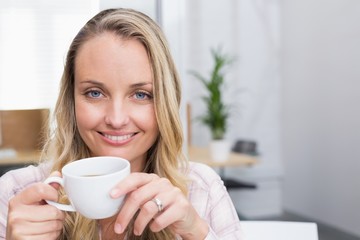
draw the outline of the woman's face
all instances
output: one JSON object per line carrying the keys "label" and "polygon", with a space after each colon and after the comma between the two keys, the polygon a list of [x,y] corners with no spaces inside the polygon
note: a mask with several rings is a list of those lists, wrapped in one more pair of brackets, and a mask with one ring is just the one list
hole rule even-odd
{"label": "woman's face", "polygon": [[152,72],[146,50],[140,42],[134,39],[124,40],[110,33],[105,33],[86,42],[80,49],[75,61],[75,110],[78,129],[82,138],[89,148],[93,156],[108,155],[121,157],[130,160],[132,167],[132,171],[142,171],[146,160],[146,153],[154,143],[159,133],[154,110]]}

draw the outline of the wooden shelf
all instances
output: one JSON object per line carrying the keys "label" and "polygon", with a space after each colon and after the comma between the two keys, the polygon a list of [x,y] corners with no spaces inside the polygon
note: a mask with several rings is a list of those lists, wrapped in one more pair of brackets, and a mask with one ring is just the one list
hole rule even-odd
{"label": "wooden shelf", "polygon": [[41,152],[37,150],[23,150],[19,151],[16,151],[16,156],[10,157],[1,157],[0,160],[0,165],[12,165],[25,164],[23,165],[30,164],[36,164],[39,162],[40,158]]}
{"label": "wooden shelf", "polygon": [[212,167],[220,167],[241,166],[250,166],[255,164],[258,163],[258,159],[254,156],[243,154],[242,154],[231,152],[229,157],[228,160],[222,162],[218,162],[211,160],[211,159],[208,149],[204,147],[189,146],[188,150],[189,154],[189,158],[191,161],[200,162],[208,165]]}
{"label": "wooden shelf", "polygon": [[[254,156],[244,154],[234,153],[235,152],[230,153],[229,159],[223,162],[212,161],[207,148],[198,147],[194,146],[190,146],[188,149],[189,153],[189,158],[191,161],[200,162],[208,165],[212,167],[219,167],[242,166],[251,166],[258,163],[258,159]],[[12,157],[4,157],[0,158],[0,165],[25,164],[37,164],[40,159],[41,152],[36,150],[23,150],[16,152],[16,156]]]}

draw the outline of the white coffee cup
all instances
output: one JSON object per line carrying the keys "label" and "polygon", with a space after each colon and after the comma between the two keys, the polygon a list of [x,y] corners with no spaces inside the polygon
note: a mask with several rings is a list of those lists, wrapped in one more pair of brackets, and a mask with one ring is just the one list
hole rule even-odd
{"label": "white coffee cup", "polygon": [[49,204],[54,206],[63,211],[76,211],[87,218],[94,219],[101,219],[110,217],[116,214],[121,208],[124,196],[114,199],[110,197],[110,192],[115,185],[130,174],[130,164],[127,160],[117,157],[101,156],[82,159],[69,163],[62,168],[62,177],[55,176],[47,178],[44,182],[48,184],[51,183],[57,183],[62,186],[70,201],[71,205],[63,204],[51,201],[45,201]]}

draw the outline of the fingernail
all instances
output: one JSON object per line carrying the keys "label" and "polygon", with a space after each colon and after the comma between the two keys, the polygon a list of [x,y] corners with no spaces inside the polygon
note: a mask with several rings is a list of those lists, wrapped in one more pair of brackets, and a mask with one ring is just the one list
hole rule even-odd
{"label": "fingernail", "polygon": [[111,197],[115,198],[118,197],[119,193],[119,190],[117,189],[113,189],[110,193]]}
{"label": "fingernail", "polygon": [[140,232],[138,230],[134,230],[134,235],[136,236],[140,236]]}
{"label": "fingernail", "polygon": [[117,223],[116,223],[114,227],[114,229],[115,233],[120,234],[122,233],[122,229],[123,230],[121,225]]}

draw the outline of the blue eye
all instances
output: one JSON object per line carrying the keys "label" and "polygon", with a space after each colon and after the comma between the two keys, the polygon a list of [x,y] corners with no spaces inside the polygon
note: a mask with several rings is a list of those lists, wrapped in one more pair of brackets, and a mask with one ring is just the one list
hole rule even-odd
{"label": "blue eye", "polygon": [[98,98],[102,95],[101,92],[94,90],[92,90],[88,92],[87,95],[92,98]]}
{"label": "blue eye", "polygon": [[137,92],[136,94],[135,92],[135,97],[138,99],[142,99],[146,98],[147,95],[145,93],[141,92]]}
{"label": "blue eye", "polygon": [[136,99],[141,100],[145,100],[150,99],[152,98],[150,94],[147,93],[142,91],[139,91],[135,93],[134,96]]}

